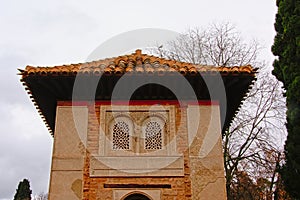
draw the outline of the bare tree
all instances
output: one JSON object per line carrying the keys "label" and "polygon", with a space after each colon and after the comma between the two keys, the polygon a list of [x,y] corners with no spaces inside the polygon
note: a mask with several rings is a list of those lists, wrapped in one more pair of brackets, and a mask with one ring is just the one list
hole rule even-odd
{"label": "bare tree", "polygon": [[283,139],[286,135],[286,131],[284,127],[285,119],[285,101],[282,95],[281,87],[277,80],[272,76],[264,62],[258,60],[258,56],[260,48],[259,44],[254,40],[248,43],[244,42],[240,33],[236,31],[235,27],[227,23],[223,24],[214,24],[205,29],[192,29],[181,35],[175,40],[170,42],[162,48],[151,49],[152,52],[166,58],[190,63],[220,66],[241,66],[250,64],[254,67],[259,68],[257,79],[249,93],[245,99],[243,104],[228,130],[223,135],[223,143],[226,184],[228,199],[234,199],[231,193],[234,186],[239,181],[239,177],[245,177],[242,173],[247,173],[247,178],[255,182],[263,178],[268,181],[267,194],[264,199],[270,199],[275,191],[278,177],[277,168],[282,159],[281,153],[283,150]]}
{"label": "bare tree", "polygon": [[279,141],[286,135],[284,126],[285,120],[285,102],[281,92],[279,83],[266,72],[261,72],[258,75],[258,81],[256,82],[246,98],[243,105],[236,116],[228,131],[226,131],[223,140],[224,156],[226,180],[226,184],[229,198],[232,184],[235,180],[237,172],[244,171],[254,180],[258,180],[263,178],[269,181],[269,187],[266,189],[268,194],[266,199],[270,199],[274,192],[278,175],[277,172],[278,165],[283,158],[282,158],[281,154],[283,150],[283,141]]}
{"label": "bare tree", "polygon": [[198,64],[220,66],[240,66],[250,64],[257,65],[257,59],[258,53],[261,47],[259,45],[255,40],[249,43],[244,42],[240,33],[236,31],[235,27],[228,23],[223,24],[213,24],[209,27],[205,29],[201,29],[197,28],[188,30],[186,33],[180,34],[176,40],[170,41],[162,48],[149,49],[154,53],[166,58],[186,62]]}

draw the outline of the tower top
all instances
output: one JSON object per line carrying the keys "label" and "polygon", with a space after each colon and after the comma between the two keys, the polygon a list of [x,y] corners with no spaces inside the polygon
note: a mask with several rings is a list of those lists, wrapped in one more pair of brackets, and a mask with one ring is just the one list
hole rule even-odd
{"label": "tower top", "polygon": [[[46,66],[42,67],[26,66],[25,70],[20,70],[21,80],[49,129],[51,133],[54,131],[55,123],[56,106],[58,101],[74,101],[73,94],[74,83],[77,77],[81,77],[84,82],[86,90],[89,90],[92,80],[97,80],[96,94],[93,96],[94,100],[111,100],[112,91],[117,82],[123,75],[130,76],[133,83],[137,80],[148,77],[171,81],[174,87],[181,87],[177,81],[176,77],[184,77],[190,84],[194,90],[198,100],[208,100],[219,101],[219,99],[211,99],[205,81],[208,80],[213,83],[217,75],[221,76],[227,95],[225,127],[228,127],[237,110],[255,77],[256,70],[249,65],[245,66],[230,66],[232,67],[218,66],[196,65],[195,64],[166,59],[151,55],[142,54],[142,50],[138,49],[133,54],[126,55],[89,62],[65,65],[53,66],[52,67]],[[137,100],[173,100],[177,97],[166,89],[156,84],[148,86],[131,98]],[[83,94],[75,100],[86,101],[91,101],[90,97]]]}

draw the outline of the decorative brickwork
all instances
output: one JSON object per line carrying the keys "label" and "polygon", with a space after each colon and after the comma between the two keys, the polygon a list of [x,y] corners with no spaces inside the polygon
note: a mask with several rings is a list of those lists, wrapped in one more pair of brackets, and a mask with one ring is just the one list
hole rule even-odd
{"label": "decorative brickwork", "polygon": [[[174,131],[178,136],[176,140],[177,146],[177,150],[184,152],[184,175],[176,177],[146,177],[140,178],[138,175],[134,177],[92,177],[87,175],[88,173],[84,176],[84,185],[85,189],[84,194],[84,199],[87,200],[118,199],[120,194],[125,196],[130,193],[139,191],[142,193],[146,191],[151,195],[158,195],[161,200],[173,199],[184,200],[188,200],[192,199],[191,194],[191,186],[189,162],[187,147],[187,137],[186,133],[187,131],[186,116],[186,111],[175,107],[175,119],[174,117],[175,124]],[[133,189],[128,186],[128,188],[123,188],[107,187],[107,185],[123,185],[141,185],[141,189],[135,188]],[[161,123],[148,123],[154,121],[149,120],[144,123],[154,125],[151,130],[155,133],[161,129],[158,128]],[[93,117],[89,117],[89,127],[94,123],[98,123],[98,120]],[[85,171],[88,172],[90,167],[89,157],[85,163]],[[89,128],[88,134],[94,135],[94,128]],[[99,105],[94,108],[92,106],[89,108],[100,111]],[[161,188],[157,187],[153,188],[153,185],[163,185]],[[95,146],[94,143],[89,143],[92,147],[93,150]],[[165,185],[170,185],[170,188],[162,187]],[[92,116],[94,111],[88,113]],[[94,157],[90,154],[86,154],[90,157]]]}
{"label": "decorative brickwork", "polygon": [[[63,141],[78,141],[78,135],[85,140],[73,144],[73,147],[56,145],[51,176],[56,186],[51,186],[50,199],[54,199],[63,193],[67,198],[89,200],[122,200],[131,194],[143,194],[151,199],[166,200],[174,199],[183,200],[213,199],[220,200],[226,199],[225,183],[220,135],[219,110],[217,105],[190,106],[182,107],[176,105],[164,107],[166,112],[162,112],[162,107],[153,107],[161,113],[147,113],[148,117],[140,117],[146,114],[147,105],[132,106],[130,110],[138,112],[126,115],[118,113],[116,120],[112,120],[106,112],[109,107],[103,110],[101,105],[91,105],[75,107],[75,114],[71,107],[66,102],[66,106],[60,106],[58,114],[59,123],[57,129],[55,142],[59,144]],[[141,133],[144,140],[143,147],[153,156],[131,157],[125,154],[121,154],[115,157],[120,168],[124,165],[135,166],[145,170],[145,166],[150,166],[158,161],[161,162],[171,158],[170,155],[182,155],[168,166],[147,172],[141,172],[119,169],[111,168],[103,162],[100,166],[99,154],[103,153],[105,159],[105,144],[101,143],[101,124],[106,131],[117,129],[129,133],[129,138],[134,132]],[[72,156],[74,151],[82,164],[81,169]],[[72,116],[82,116],[88,120],[71,120]],[[129,119],[138,120],[141,127],[131,124]],[[164,147],[174,140],[175,142],[170,151]],[[147,149],[147,137],[155,140],[151,141],[151,149]],[[197,112],[201,113],[199,126],[197,126]],[[75,126],[76,122],[86,122],[85,126],[79,125]],[[207,139],[210,143],[215,138],[215,145],[207,145]],[[112,124],[101,123],[103,117]],[[140,159],[145,165],[134,165]],[[63,134],[68,134],[68,139],[63,139]],[[83,133],[85,127],[87,131],[86,137]],[[98,173],[101,168],[106,173]],[[175,171],[181,167],[182,171]],[[56,187],[61,184],[61,189]],[[121,122],[126,122],[127,126]],[[111,145],[111,150],[115,151]]]}

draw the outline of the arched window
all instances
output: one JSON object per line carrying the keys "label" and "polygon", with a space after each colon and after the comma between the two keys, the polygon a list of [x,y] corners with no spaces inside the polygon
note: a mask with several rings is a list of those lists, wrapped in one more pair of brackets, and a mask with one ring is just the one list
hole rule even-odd
{"label": "arched window", "polygon": [[132,194],[126,197],[124,200],[151,200],[146,196],[142,194],[136,193],[134,194]]}
{"label": "arched window", "polygon": [[113,150],[129,150],[130,148],[130,127],[128,123],[129,122],[127,122],[121,118],[120,118],[116,121],[115,121],[111,128],[112,130],[112,146]]}
{"label": "arched window", "polygon": [[144,127],[144,138],[145,136],[144,144],[144,148],[147,150],[157,150],[162,149],[163,145],[164,124],[163,120],[157,117],[151,117],[147,120],[146,121]]}

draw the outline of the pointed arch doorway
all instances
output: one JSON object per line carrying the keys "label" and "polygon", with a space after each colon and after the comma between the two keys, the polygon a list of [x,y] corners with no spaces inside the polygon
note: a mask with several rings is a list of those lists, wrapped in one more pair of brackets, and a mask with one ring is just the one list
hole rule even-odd
{"label": "pointed arch doorway", "polygon": [[143,194],[135,193],[136,194],[132,194],[130,195],[123,199],[126,200],[151,200],[151,199],[144,195]]}

